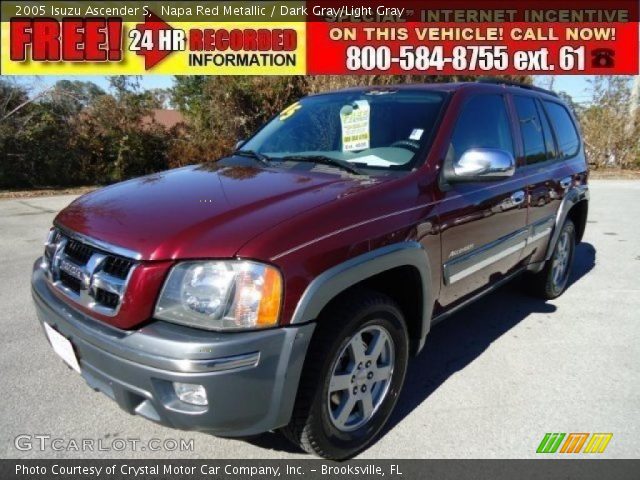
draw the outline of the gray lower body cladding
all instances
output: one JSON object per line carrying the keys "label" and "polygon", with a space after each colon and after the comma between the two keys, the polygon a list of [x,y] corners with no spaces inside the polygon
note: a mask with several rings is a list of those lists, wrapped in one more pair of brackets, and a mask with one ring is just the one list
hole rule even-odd
{"label": "gray lower body cladding", "polygon": [[[224,333],[210,332],[155,321],[135,331],[120,331],[97,321],[72,308],[53,294],[42,272],[36,266],[32,280],[32,291],[39,320],[47,323],[72,342],[81,367],[82,376],[91,387],[108,395],[125,411],[174,428],[203,431],[226,436],[243,436],[256,434],[286,425],[289,421],[306,352],[315,323],[255,332]],[[174,392],[173,382],[204,385],[209,402],[207,406],[192,405],[181,401]]]}

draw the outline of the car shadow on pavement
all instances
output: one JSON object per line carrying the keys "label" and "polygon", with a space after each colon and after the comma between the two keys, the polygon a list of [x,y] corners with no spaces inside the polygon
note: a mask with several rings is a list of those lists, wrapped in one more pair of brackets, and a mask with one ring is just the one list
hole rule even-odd
{"label": "car shadow on pavement", "polygon": [[[453,374],[463,369],[479,356],[495,341],[523,320],[533,313],[553,313],[558,308],[544,300],[525,293],[526,277],[510,283],[481,299],[435,326],[428,335],[424,349],[421,354],[410,362],[404,387],[395,410],[385,430],[392,429],[422,403]],[[568,288],[570,288],[595,267],[596,251],[592,244],[582,243],[576,247],[573,267]]]}
{"label": "car shadow on pavement", "polygon": [[[404,387],[394,412],[380,438],[399,423],[421,404],[454,373],[463,369],[486,350],[489,345],[533,313],[553,313],[557,308],[544,300],[525,294],[520,281],[516,280],[481,299],[435,326],[428,335],[425,347],[421,354],[410,362]],[[595,266],[596,250],[591,244],[581,243],[576,249],[569,289]],[[300,454],[301,450],[289,443],[283,436],[276,433],[270,432],[243,440],[262,448]]]}

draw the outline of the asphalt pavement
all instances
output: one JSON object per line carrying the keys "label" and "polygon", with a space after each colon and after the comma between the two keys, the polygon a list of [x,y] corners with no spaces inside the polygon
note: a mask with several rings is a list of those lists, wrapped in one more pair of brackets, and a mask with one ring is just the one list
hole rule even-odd
{"label": "asphalt pavement", "polygon": [[[578,247],[570,288],[560,299],[546,302],[525,295],[519,285],[508,285],[432,329],[425,349],[411,364],[403,394],[387,431],[359,458],[535,458],[535,451],[546,432],[595,432],[614,433],[602,458],[640,458],[640,181],[593,181],[589,220],[583,244]],[[271,433],[244,440],[218,438],[207,434],[171,430],[122,411],[109,398],[88,388],[81,377],[63,364],[50,348],[37,321],[30,294],[30,274],[33,261],[42,253],[44,237],[57,211],[69,203],[74,196],[0,200],[0,392],[0,457],[21,458],[101,457],[108,458],[307,458],[278,435]]]}

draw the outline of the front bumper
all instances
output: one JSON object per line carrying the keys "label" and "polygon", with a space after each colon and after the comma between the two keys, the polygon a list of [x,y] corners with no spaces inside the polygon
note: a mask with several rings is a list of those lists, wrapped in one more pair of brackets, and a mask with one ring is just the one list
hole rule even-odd
{"label": "front bumper", "polygon": [[[46,322],[71,341],[76,351],[83,377],[91,387],[108,395],[125,411],[174,428],[203,431],[226,436],[243,436],[256,434],[286,425],[291,415],[306,352],[315,324],[250,332],[222,333],[199,330],[159,321],[152,322],[131,331],[117,329],[83,314],[58,298],[51,290],[38,261],[33,268],[32,292],[40,322]],[[173,382],[202,384],[206,390],[209,402],[208,406],[195,406],[180,401],[173,390]]]}

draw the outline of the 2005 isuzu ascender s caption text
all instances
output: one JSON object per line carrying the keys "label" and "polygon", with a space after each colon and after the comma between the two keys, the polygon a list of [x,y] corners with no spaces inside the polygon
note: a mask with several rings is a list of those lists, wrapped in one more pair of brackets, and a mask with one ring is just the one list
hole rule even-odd
{"label": "2005 isuzu ascender s caption text", "polygon": [[559,296],[567,286],[575,247],[583,236],[588,210],[587,166],[580,134],[572,114],[555,95],[537,88],[512,84],[479,82],[355,89],[306,97],[283,111],[227,158],[116,184],[78,198],[56,217],[42,257],[35,263],[32,282],[37,314],[54,349],[94,388],[110,396],[126,411],[175,428],[205,431],[224,436],[246,436],[277,429],[306,450],[331,459],[349,458],[366,447],[386,424],[401,391],[409,357],[419,352],[432,325],[519,274],[528,275],[526,286],[548,299]]}

